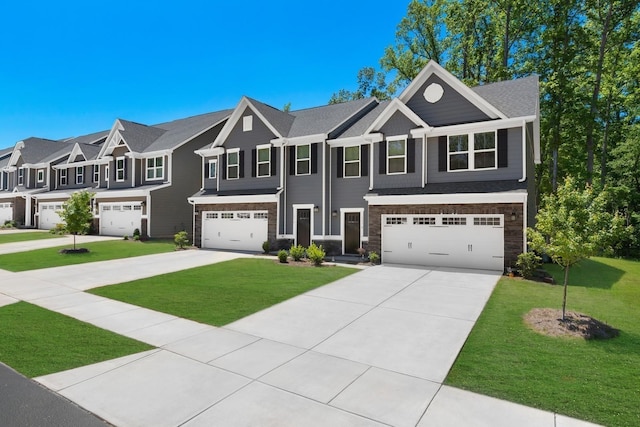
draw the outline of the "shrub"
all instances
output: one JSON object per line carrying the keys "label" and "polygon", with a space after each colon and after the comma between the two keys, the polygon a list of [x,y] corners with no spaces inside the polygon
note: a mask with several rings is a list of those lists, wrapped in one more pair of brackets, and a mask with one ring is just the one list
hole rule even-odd
{"label": "shrub", "polygon": [[292,246],[289,252],[294,261],[300,261],[305,255],[305,248],[300,245],[296,245],[298,246]]}
{"label": "shrub", "polygon": [[288,256],[288,252],[286,250],[282,249],[278,252],[278,254],[277,255],[280,262],[281,263],[287,263]]}
{"label": "shrub", "polygon": [[67,231],[64,224],[62,223],[57,223],[54,228],[50,229],[49,232],[51,234],[59,235],[63,235],[67,233]]}
{"label": "shrub", "polygon": [[263,252],[264,254],[268,254],[270,251],[270,243],[267,239],[267,241],[263,242],[262,246]]}
{"label": "shrub", "polygon": [[123,238],[123,240],[127,241],[129,240],[129,236],[128,235],[124,235]]}
{"label": "shrub", "polygon": [[525,278],[529,278],[533,277],[536,270],[541,264],[541,257],[540,257],[532,251],[527,252],[519,254],[517,260],[516,265],[518,268],[521,275]]}
{"label": "shrub", "polygon": [[370,251],[369,254],[369,261],[373,264],[377,264],[380,258],[376,251]]}
{"label": "shrub", "polygon": [[17,225],[16,221],[10,220],[5,220],[4,225],[3,224],[2,228],[16,228],[17,226]]}
{"label": "shrub", "polygon": [[313,242],[307,250],[307,255],[310,260],[317,266],[321,265],[325,258],[326,254],[322,246],[323,245],[317,246]]}
{"label": "shrub", "polygon": [[136,235],[135,233],[133,236],[133,240],[135,241],[139,241],[140,239],[140,235],[138,234]]}
{"label": "shrub", "polygon": [[174,242],[177,248],[180,249],[184,249],[189,243],[188,235],[186,231],[180,231],[174,235]]}
{"label": "shrub", "polygon": [[[139,240],[140,235],[140,231],[137,227],[135,230],[134,228],[133,234],[134,240]],[[135,239],[136,235],[138,238],[139,239]]]}

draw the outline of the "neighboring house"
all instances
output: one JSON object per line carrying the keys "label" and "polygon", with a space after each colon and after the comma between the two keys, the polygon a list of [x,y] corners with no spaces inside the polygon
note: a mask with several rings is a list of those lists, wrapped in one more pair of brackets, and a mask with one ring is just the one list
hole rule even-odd
{"label": "neighboring house", "polygon": [[380,103],[374,98],[286,113],[248,98],[242,99],[214,142],[197,151],[202,158],[202,190],[188,199],[194,206],[194,242],[203,247],[259,251],[265,239],[276,245],[322,243],[332,254],[357,253],[359,246],[381,253],[383,262],[456,267],[470,267],[500,270],[513,264],[526,245],[525,229],[535,215],[533,163],[539,163],[539,79],[531,77],[469,88],[432,60],[398,98]]}
{"label": "neighboring house", "polygon": [[14,148],[0,149],[0,225],[3,225],[7,221],[13,220],[13,203],[11,200],[3,199],[2,196],[6,194],[9,187],[9,173],[5,169],[8,165],[13,149]]}

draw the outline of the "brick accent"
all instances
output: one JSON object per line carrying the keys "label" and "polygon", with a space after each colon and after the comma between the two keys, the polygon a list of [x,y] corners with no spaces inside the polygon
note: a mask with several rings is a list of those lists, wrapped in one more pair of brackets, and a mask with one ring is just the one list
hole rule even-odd
{"label": "brick accent", "polygon": [[195,206],[195,236],[193,236],[193,241],[195,246],[201,247],[202,219],[202,212],[209,211],[268,211],[268,239],[274,248],[279,246],[276,240],[277,208],[277,203],[238,203],[234,204],[200,204]]}
{"label": "brick accent", "polygon": [[[524,214],[524,205],[516,203],[508,204],[492,203],[494,204],[458,204],[436,205],[369,205],[369,241],[366,246],[367,250],[381,252],[381,215],[386,214],[443,214],[451,213],[462,214],[503,214],[505,222],[504,233],[505,267],[514,266],[518,255],[523,252]],[[512,212],[516,212],[516,220],[511,220]]]}

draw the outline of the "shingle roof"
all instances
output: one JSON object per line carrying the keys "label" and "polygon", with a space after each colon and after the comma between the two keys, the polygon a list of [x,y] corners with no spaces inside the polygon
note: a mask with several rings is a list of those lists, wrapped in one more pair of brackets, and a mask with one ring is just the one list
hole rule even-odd
{"label": "shingle roof", "polygon": [[92,144],[100,144],[105,141],[110,131],[106,130],[104,131],[97,132],[77,137],[71,138],[65,141],[71,143]]}
{"label": "shingle roof", "polygon": [[507,81],[488,84],[471,88],[475,92],[501,111],[508,117],[518,117],[536,115],[536,109],[539,99],[538,76],[533,75],[528,77]]}
{"label": "shingle roof", "polygon": [[33,164],[40,163],[53,154],[59,151],[64,150],[68,147],[70,152],[72,146],[65,143],[41,138],[31,137],[23,140],[24,146],[20,151],[23,162]]}
{"label": "shingle roof", "polygon": [[270,106],[254,99],[247,97],[247,98],[251,103],[278,132],[282,136],[287,137],[295,119],[295,117],[292,113],[288,113],[277,109],[277,108]]}
{"label": "shingle roof", "polygon": [[347,129],[346,131],[336,137],[342,138],[355,137],[363,135],[364,133],[385,109],[391,101],[387,100],[379,103],[376,107]]}
{"label": "shingle roof", "polygon": [[160,136],[144,149],[140,152],[149,152],[175,148],[181,144],[208,129],[230,116],[233,111],[232,109],[225,110],[199,115],[155,125],[153,127],[164,131]]}
{"label": "shingle roof", "polygon": [[328,133],[340,126],[343,122],[359,112],[369,104],[375,102],[375,98],[367,98],[348,102],[294,111],[290,113],[295,119],[287,136],[291,138],[301,136]]}
{"label": "shingle roof", "polygon": [[101,150],[101,146],[100,145],[88,144],[84,144],[80,143],[79,146],[87,161],[96,159]]}
{"label": "shingle roof", "polygon": [[142,152],[158,139],[166,130],[121,119],[118,120],[124,129],[120,133],[131,150],[135,152]]}

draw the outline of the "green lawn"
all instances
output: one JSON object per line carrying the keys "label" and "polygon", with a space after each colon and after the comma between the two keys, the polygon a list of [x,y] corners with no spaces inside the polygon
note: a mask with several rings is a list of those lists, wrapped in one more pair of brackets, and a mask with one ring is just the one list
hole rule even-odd
{"label": "green lawn", "polygon": [[216,326],[224,325],[282,301],[353,273],[358,270],[342,267],[299,267],[281,264],[269,259],[239,259],[116,285],[93,289],[89,292],[95,294]]}
{"label": "green lawn", "polygon": [[[562,308],[562,287],[506,278],[501,279],[445,382],[450,385],[609,426],[640,426],[640,262],[615,259],[593,258],[572,268],[570,272],[567,309],[590,315],[621,330],[620,337],[603,341],[587,341],[580,339],[546,337],[533,332],[524,323],[521,317],[533,308]],[[562,271],[556,266],[546,266],[558,282],[562,284]]]}
{"label": "green lawn", "polygon": [[63,248],[68,248],[72,246],[63,246],[9,254],[0,255],[0,269],[17,272],[51,267],[86,263],[106,260],[126,258],[174,251],[175,245],[170,241],[150,241],[144,242],[128,240],[114,240],[77,244],[78,247],[87,248],[91,252],[76,254],[61,254],[57,251]]}
{"label": "green lawn", "polygon": [[9,233],[4,233],[0,230],[0,244],[9,243],[28,241],[34,240],[38,240],[63,237],[64,236],[49,233],[45,231],[41,232],[31,232]]}
{"label": "green lawn", "polygon": [[154,348],[146,344],[133,340],[25,302],[20,302],[0,308],[0,360],[28,377],[35,377],[78,367],[148,350]]}

